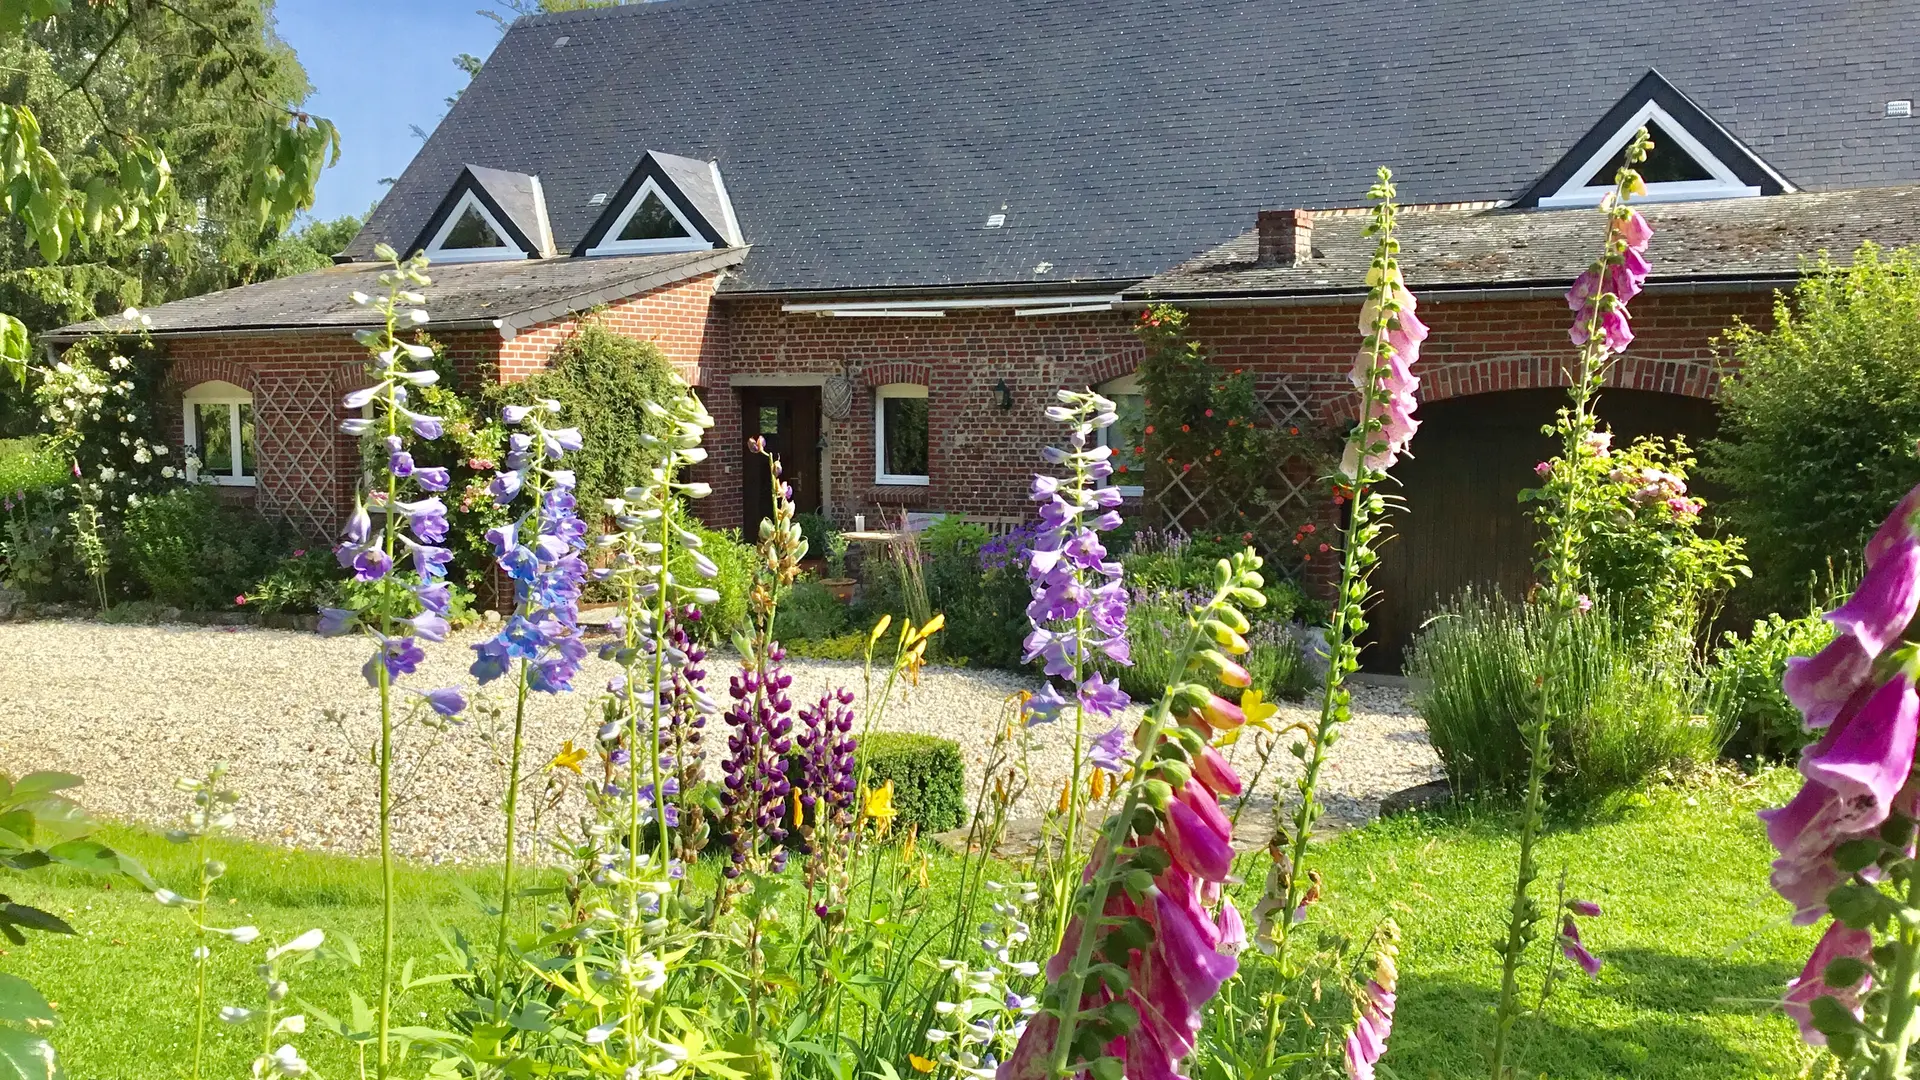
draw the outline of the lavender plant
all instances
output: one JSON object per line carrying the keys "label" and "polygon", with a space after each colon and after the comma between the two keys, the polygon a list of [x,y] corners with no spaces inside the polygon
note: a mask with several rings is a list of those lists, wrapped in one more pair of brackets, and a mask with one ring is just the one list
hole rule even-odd
{"label": "lavender plant", "polygon": [[1825,616],[1837,633],[1815,656],[1790,659],[1782,687],[1816,739],[1803,753],[1798,767],[1806,782],[1788,805],[1759,814],[1779,855],[1772,865],[1771,884],[1792,906],[1795,925],[1810,925],[1832,916],[1800,975],[1788,983],[1783,1006],[1809,1044],[1828,1046],[1845,1077],[1893,1080],[1910,1076],[1912,1049],[1920,1037],[1920,864],[1915,861],[1914,842],[1920,811],[1914,765],[1920,722],[1920,650],[1911,626],[1920,605],[1920,486],[1908,493],[1864,547],[1865,574],[1852,597]]}
{"label": "lavender plant", "polygon": [[[1026,561],[1032,597],[1027,610],[1032,629],[1025,639],[1023,662],[1043,661],[1047,682],[1026,704],[1027,724],[1051,723],[1070,707],[1073,719],[1072,771],[1062,797],[1064,819],[1060,857],[1048,875],[1054,915],[1052,942],[1057,948],[1066,931],[1086,796],[1083,784],[1088,716],[1115,717],[1131,702],[1126,692],[1095,670],[1095,653],[1118,665],[1131,664],[1126,618],[1126,595],[1119,561],[1108,557],[1099,535],[1120,525],[1120,488],[1101,484],[1112,474],[1111,447],[1090,444],[1094,433],[1117,422],[1116,404],[1096,393],[1062,390],[1046,412],[1048,419],[1068,426],[1067,447],[1048,446],[1042,453],[1048,463],[1066,466],[1067,476],[1035,475],[1030,497],[1039,504],[1041,532],[1034,540]],[[1056,679],[1067,682],[1066,694],[1054,683]]]}
{"label": "lavender plant", "polygon": [[[1561,625],[1591,608],[1592,600],[1582,591],[1585,579],[1581,555],[1601,503],[1594,495],[1610,470],[1603,457],[1611,435],[1598,430],[1593,401],[1615,358],[1633,339],[1626,303],[1640,291],[1649,267],[1643,255],[1653,231],[1627,200],[1646,189],[1635,167],[1645,160],[1652,144],[1644,127],[1627,144],[1613,189],[1600,202],[1609,223],[1601,257],[1578,277],[1566,297],[1575,317],[1568,333],[1579,354],[1568,405],[1546,432],[1560,436],[1562,451],[1541,473],[1542,487],[1533,493],[1535,522],[1540,529],[1545,600]],[[1498,948],[1502,963],[1501,989],[1494,1016],[1495,1032],[1489,1055],[1492,1080],[1506,1080],[1511,1032],[1521,1013],[1519,973],[1543,915],[1530,890],[1539,873],[1534,846],[1543,823],[1545,777],[1551,765],[1552,722],[1545,693],[1537,693],[1538,704],[1526,735],[1529,759],[1515,879],[1505,936]]]}
{"label": "lavender plant", "polygon": [[578,620],[579,597],[588,568],[583,558],[587,528],[576,512],[575,473],[559,466],[567,453],[581,449],[583,437],[577,428],[547,426],[562,409],[557,401],[545,400],[534,406],[506,406],[502,422],[518,429],[509,435],[507,455],[488,488],[497,506],[509,507],[525,494],[530,505],[519,517],[486,531],[498,566],[513,583],[516,607],[496,636],[472,647],[476,655],[470,671],[482,686],[515,671],[515,704],[504,801],[505,849],[495,948],[496,976],[504,982],[511,962],[509,946],[516,894],[517,831],[526,710],[529,691],[553,694],[567,692],[588,650]]}
{"label": "lavender plant", "polygon": [[[408,437],[432,440],[442,435],[441,419],[408,409],[409,388],[433,385],[439,378],[434,370],[413,365],[432,362],[432,348],[400,339],[401,326],[423,326],[429,318],[419,289],[430,283],[421,254],[404,261],[384,243],[375,252],[391,266],[378,276],[388,294],[377,299],[355,291],[352,299],[382,316],[384,328],[355,335],[373,354],[368,370],[375,383],[346,395],[344,405],[351,415],[341,427],[348,435],[376,437],[387,454],[386,467],[369,478],[334,553],[370,598],[362,609],[322,609],[318,630],[327,637],[360,631],[375,647],[362,670],[368,685],[378,691],[380,736],[374,756],[379,778],[378,828],[382,878],[382,934],[378,1024],[377,1076],[384,1080],[389,1071],[395,924],[394,860],[391,841],[396,690],[400,679],[416,670],[425,657],[420,641],[444,641],[449,629],[445,615],[452,599],[444,575],[453,553],[438,543],[447,536],[446,508],[435,493],[445,490],[451,478],[445,468],[416,468],[406,447]],[[437,715],[452,717],[465,708],[465,697],[450,687],[419,694]],[[375,529],[368,509],[369,495],[383,511],[382,525]],[[411,565],[411,573],[398,569],[400,559]]]}

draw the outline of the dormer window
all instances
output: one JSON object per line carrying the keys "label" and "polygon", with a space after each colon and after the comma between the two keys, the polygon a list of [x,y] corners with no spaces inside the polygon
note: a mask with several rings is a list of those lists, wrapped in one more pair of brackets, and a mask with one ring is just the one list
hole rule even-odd
{"label": "dormer window", "polygon": [[1639,128],[1647,126],[1654,147],[1639,169],[1647,191],[1635,201],[1656,202],[1750,197],[1794,190],[1793,186],[1659,74],[1651,71],[1525,195],[1515,205],[1549,207],[1595,206],[1614,185],[1614,177],[1624,160],[1625,148]]}
{"label": "dormer window", "polygon": [[743,244],[717,163],[648,151],[618,192],[604,201],[607,209],[583,238],[575,255],[619,255],[685,252],[737,246]]}
{"label": "dormer window", "polygon": [[555,253],[540,180],[535,176],[467,164],[414,246],[435,263],[514,260],[547,257]]}

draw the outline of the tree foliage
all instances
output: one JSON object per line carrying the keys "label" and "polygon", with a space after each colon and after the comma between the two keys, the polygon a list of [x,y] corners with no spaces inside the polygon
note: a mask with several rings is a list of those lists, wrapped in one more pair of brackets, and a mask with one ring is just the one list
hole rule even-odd
{"label": "tree foliage", "polygon": [[1729,369],[1721,384],[1721,435],[1706,446],[1707,475],[1732,493],[1722,504],[1735,532],[1746,537],[1756,577],[1758,599],[1775,609],[1791,611],[1804,602],[1810,584],[1825,576],[1833,552],[1857,551],[1885,514],[1920,478],[1915,439],[1920,439],[1920,255],[1904,248],[1887,256],[1870,244],[1859,249],[1849,267],[1824,259],[1804,277],[1790,296],[1777,299],[1770,329],[1738,321],[1721,342],[1720,359]]}

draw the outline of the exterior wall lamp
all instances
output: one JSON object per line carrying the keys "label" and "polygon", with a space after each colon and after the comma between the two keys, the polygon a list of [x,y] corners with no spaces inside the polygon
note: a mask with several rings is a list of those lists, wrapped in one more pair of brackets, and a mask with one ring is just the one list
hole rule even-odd
{"label": "exterior wall lamp", "polygon": [[1010,410],[1013,406],[1013,400],[1010,389],[1005,379],[1001,378],[994,384],[993,391],[999,395],[998,407],[1002,410]]}

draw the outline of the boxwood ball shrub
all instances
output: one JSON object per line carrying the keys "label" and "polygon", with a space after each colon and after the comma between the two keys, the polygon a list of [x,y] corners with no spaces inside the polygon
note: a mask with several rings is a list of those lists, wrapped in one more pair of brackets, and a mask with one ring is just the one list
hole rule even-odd
{"label": "boxwood ball shrub", "polygon": [[928,735],[878,731],[869,735],[857,750],[857,767],[864,767],[868,788],[894,783],[893,805],[899,813],[892,827],[897,833],[917,824],[921,835],[956,829],[965,821],[965,786],[963,758],[956,742]]}

